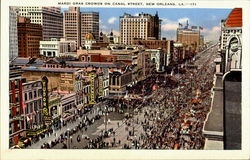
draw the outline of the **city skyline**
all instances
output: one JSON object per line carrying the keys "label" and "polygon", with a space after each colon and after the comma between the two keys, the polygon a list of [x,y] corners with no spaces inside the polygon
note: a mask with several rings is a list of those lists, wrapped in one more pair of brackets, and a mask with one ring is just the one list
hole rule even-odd
{"label": "city skyline", "polygon": [[[104,33],[108,33],[112,30],[115,36],[120,34],[119,25],[119,17],[126,13],[133,15],[137,15],[140,13],[147,13],[153,15],[158,11],[159,18],[162,19],[161,28],[161,37],[166,37],[167,39],[176,40],[176,30],[178,27],[178,23],[185,25],[188,19],[189,25],[194,26],[202,26],[204,30],[200,31],[207,41],[217,41],[219,37],[220,31],[220,21],[226,18],[228,14],[233,10],[231,9],[211,9],[207,8],[191,9],[185,8],[187,9],[170,8],[80,8],[80,12],[93,12],[91,11],[99,12],[100,18],[100,30]],[[62,12],[63,12],[69,8],[61,8]],[[110,10],[112,9],[112,13]]]}

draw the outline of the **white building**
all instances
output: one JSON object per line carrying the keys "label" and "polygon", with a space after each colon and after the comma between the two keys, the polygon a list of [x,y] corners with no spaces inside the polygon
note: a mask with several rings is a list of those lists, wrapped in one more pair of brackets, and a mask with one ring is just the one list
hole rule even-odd
{"label": "white building", "polygon": [[40,55],[43,55],[45,57],[58,57],[59,55],[59,41],[57,39],[53,38],[49,41],[40,41]]}
{"label": "white building", "polygon": [[156,71],[159,72],[163,72],[165,70],[164,67],[164,58],[165,60],[164,56],[164,52],[162,50],[158,49],[146,49],[146,51],[151,53],[151,59],[154,64],[155,62],[156,67]]}
{"label": "white building", "polygon": [[114,44],[120,44],[121,42],[121,37],[116,35],[114,35]]}
{"label": "white building", "polygon": [[18,43],[17,26],[17,16],[18,8],[14,7],[10,7],[9,10],[9,59],[12,60],[18,56]]}
{"label": "white building", "polygon": [[85,49],[87,49],[88,50],[92,48],[92,44],[96,43],[96,41],[93,34],[91,33],[87,33],[85,36],[84,45]]}
{"label": "white building", "polygon": [[221,32],[220,47],[219,52],[221,52],[222,60],[224,60],[222,64],[222,67],[225,73],[232,69],[241,70],[242,66],[242,23],[239,19],[234,18],[236,14],[237,15],[241,13],[241,9],[239,8],[235,8],[230,14],[228,18],[226,20],[222,20],[221,23]]}
{"label": "white building", "polygon": [[103,68],[103,74],[104,72],[103,77],[103,97],[108,97],[109,95],[109,73],[108,68]]}
{"label": "white building", "polygon": [[58,38],[58,39],[63,37],[63,15],[61,12],[61,8],[59,7],[32,7],[28,6],[30,7],[19,7],[19,16],[27,17],[30,18],[31,22],[31,23],[40,24],[42,25],[43,29],[43,40],[49,40],[52,38]]}
{"label": "white building", "polygon": [[57,57],[61,56],[70,55],[74,52],[76,51],[76,42],[74,41],[68,41],[63,38],[59,41],[55,38],[53,38],[49,41],[40,41],[40,55],[44,56],[45,57]]}

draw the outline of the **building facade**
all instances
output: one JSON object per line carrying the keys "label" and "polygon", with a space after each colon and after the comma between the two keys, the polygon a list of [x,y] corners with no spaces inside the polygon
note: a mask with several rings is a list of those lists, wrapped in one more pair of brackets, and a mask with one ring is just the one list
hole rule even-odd
{"label": "building facade", "polygon": [[39,43],[42,39],[42,26],[39,24],[34,24],[30,22],[30,19],[23,17],[19,17],[17,26],[18,34],[18,56],[23,57],[39,57],[40,53],[39,48]]}
{"label": "building facade", "polygon": [[17,26],[17,22],[18,8],[16,7],[10,7],[9,10],[9,59],[12,60],[18,56],[18,43]]}
{"label": "building facade", "polygon": [[172,40],[146,40],[136,39],[132,41],[132,44],[135,45],[142,45],[147,49],[159,49],[163,50],[164,56],[164,65],[167,66],[170,64],[170,58],[172,55],[174,51],[174,41]]}
{"label": "building facade", "polygon": [[44,57],[58,57],[59,55],[59,50],[60,46],[59,45],[59,41],[56,39],[53,38],[49,41],[40,41],[40,48],[39,46],[40,51],[40,55]]}
{"label": "building facade", "polygon": [[[192,48],[192,50],[198,52],[199,50],[199,46],[200,48],[201,42],[200,27],[195,29],[191,28],[188,27],[188,23],[187,26],[183,27],[181,27],[177,28],[177,42],[179,43],[183,43],[183,44],[188,46]],[[195,27],[197,27],[196,25]]]}
{"label": "building facade", "polygon": [[99,13],[97,12],[82,12],[81,15],[81,46],[84,46],[85,35],[88,33],[92,33],[94,37],[94,39],[98,40],[99,38]]}
{"label": "building facade", "polygon": [[76,56],[76,42],[74,41],[68,41],[63,38],[62,38],[59,40],[53,38],[49,41],[40,41],[40,55],[44,57],[57,57],[70,55],[75,54]]}
{"label": "building facade", "polygon": [[63,37],[63,16],[61,12],[61,8],[59,7],[32,7],[28,6],[30,7],[19,7],[19,16],[30,18],[31,22],[32,23],[36,24],[40,24],[42,26],[43,36],[43,40],[50,40],[51,38],[55,38],[59,39]]}
{"label": "building facade", "polygon": [[73,93],[65,94],[61,96],[61,101],[62,117],[62,122],[64,126],[68,121],[73,119],[73,117],[74,119],[77,112],[76,107],[75,101],[76,103],[76,96],[74,91]]}
{"label": "building facade", "polygon": [[51,123],[53,127],[53,129],[57,129],[61,127],[62,124],[61,123],[62,110],[61,105],[61,97],[60,95],[56,93],[53,93],[48,96],[48,104],[49,114],[51,117],[52,122]]}
{"label": "building facade", "polygon": [[128,45],[132,44],[132,40],[135,38],[140,38],[144,40],[148,40],[149,38],[160,39],[161,31],[161,21],[159,18],[157,12],[155,16],[153,16],[149,14],[140,14],[137,16],[133,16],[129,14],[126,13],[122,16],[120,16],[120,29],[121,43],[124,44]]}
{"label": "building facade", "polygon": [[69,10],[65,11],[64,14],[63,18],[64,18],[63,24],[64,32],[64,38],[66,38],[66,40],[75,41],[77,45],[77,47],[78,49],[81,45],[81,23],[80,21],[81,17],[80,8],[78,7],[69,7]]}
{"label": "building facade", "polygon": [[25,118],[23,97],[22,90],[23,90],[22,85],[24,81],[25,83],[25,79],[21,77],[22,72],[18,71],[22,68],[18,67],[12,67],[10,68],[9,81],[9,107],[9,143],[10,147],[18,144],[19,139],[26,136],[26,133]]}
{"label": "building facade", "polygon": [[24,77],[28,79],[26,80],[32,81],[37,80],[41,80],[42,77],[47,77],[48,79],[48,90],[49,92],[54,91],[62,91],[73,92],[75,88],[74,83],[75,85],[75,78],[79,73],[79,69],[71,68],[54,68],[55,66],[59,66],[59,64],[49,67],[26,67],[22,69],[24,71],[22,75],[22,77]]}
{"label": "building facade", "polygon": [[42,82],[39,80],[35,81],[32,81],[24,83],[23,84],[23,93],[25,113],[25,117],[26,129],[29,130],[34,130],[42,128],[44,124],[43,120],[42,111]]}
{"label": "building facade", "polygon": [[155,66],[157,72],[161,72],[165,71],[164,60],[165,59],[164,55],[163,50],[157,49],[146,49],[146,51],[151,53],[151,56],[150,57],[152,62]]}

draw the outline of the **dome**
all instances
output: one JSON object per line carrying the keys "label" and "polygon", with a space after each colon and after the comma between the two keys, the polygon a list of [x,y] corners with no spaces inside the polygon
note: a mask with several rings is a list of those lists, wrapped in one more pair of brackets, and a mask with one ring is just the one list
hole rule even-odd
{"label": "dome", "polygon": [[87,33],[85,36],[85,40],[95,40],[94,35],[91,33]]}

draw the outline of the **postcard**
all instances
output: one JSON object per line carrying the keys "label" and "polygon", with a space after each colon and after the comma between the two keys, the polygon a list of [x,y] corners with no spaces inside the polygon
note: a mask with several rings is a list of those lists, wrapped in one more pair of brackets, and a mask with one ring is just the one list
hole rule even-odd
{"label": "postcard", "polygon": [[249,34],[249,24],[247,20],[249,13],[249,1],[242,0],[238,1],[192,1],[188,0],[178,1],[149,1],[136,0],[116,1],[56,0],[32,1],[28,0],[18,1],[4,1],[1,10],[1,144],[1,159],[11,160],[18,159],[161,159],[249,159],[249,99],[249,58],[248,54]]}

